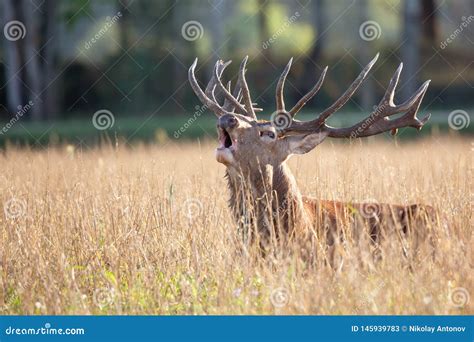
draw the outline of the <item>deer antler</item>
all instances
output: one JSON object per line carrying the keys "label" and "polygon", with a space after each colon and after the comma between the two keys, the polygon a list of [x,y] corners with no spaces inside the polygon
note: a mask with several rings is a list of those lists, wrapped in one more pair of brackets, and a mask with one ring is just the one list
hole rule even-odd
{"label": "deer antler", "polygon": [[[402,62],[391,79],[388,87],[383,97],[375,109],[368,117],[352,126],[345,128],[337,128],[326,125],[326,120],[343,106],[353,95],[367,77],[370,70],[377,60],[379,55],[378,53],[373,60],[367,65],[340,98],[335,101],[332,105],[321,113],[316,119],[305,122],[298,121],[293,119],[296,114],[319,90],[323,82],[327,69],[325,68],[315,86],[288,112],[286,112],[283,99],[283,85],[291,65],[291,59],[283,72],[278,83],[276,93],[277,111],[287,114],[291,119],[288,126],[280,130],[280,135],[297,134],[308,134],[314,132],[326,131],[330,137],[341,138],[350,138],[365,137],[378,134],[383,132],[390,131],[395,134],[398,128],[407,127],[413,127],[420,130],[429,119],[431,115],[427,115],[421,120],[416,117],[421,102],[430,82],[428,79],[415,93],[411,98],[399,105],[395,105],[393,101],[395,91],[403,66]],[[391,121],[388,117],[403,112],[407,112],[402,116]]]}
{"label": "deer antler", "polygon": [[[260,108],[254,108],[256,104],[252,102],[248,86],[245,77],[245,68],[248,57],[247,55],[241,63],[239,73],[239,77],[234,89],[233,93],[231,93],[231,86],[229,81],[227,89],[222,83],[221,78],[224,69],[232,62],[230,61],[224,63],[222,60],[218,60],[215,65],[211,79],[203,92],[197,81],[195,75],[195,68],[197,64],[197,57],[189,69],[188,76],[189,80],[194,91],[203,104],[204,104],[218,116],[225,114],[233,114],[236,109],[242,114],[256,119],[255,112],[263,110]],[[216,99],[215,94],[216,86],[222,92],[225,98],[225,103],[221,106]],[[239,101],[242,99],[245,100],[243,104]]]}

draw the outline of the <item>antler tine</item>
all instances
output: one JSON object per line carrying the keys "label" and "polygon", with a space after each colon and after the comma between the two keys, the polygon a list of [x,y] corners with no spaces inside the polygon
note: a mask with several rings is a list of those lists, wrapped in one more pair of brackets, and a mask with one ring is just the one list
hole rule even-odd
{"label": "antler tine", "polygon": [[[227,98],[225,98],[224,101],[223,108],[230,111],[230,112],[234,112],[235,108]],[[231,91],[231,81],[228,81],[226,90],[227,89],[230,93]]]}
{"label": "antler tine", "polygon": [[[325,120],[332,114],[339,109],[347,102],[367,76],[369,72],[379,55],[378,53],[373,60],[366,66],[344,94],[332,105],[320,114],[318,118],[307,122],[303,122],[292,120],[290,126],[282,131],[283,134],[309,134],[313,132],[319,132],[323,131],[328,132],[328,136],[338,138],[354,138],[370,136],[389,131],[396,133],[397,129],[403,127],[413,127],[420,130],[430,117],[430,113],[421,119],[416,116],[423,98],[428,88],[430,82],[429,80],[422,84],[418,90],[408,99],[400,105],[394,105],[394,99],[395,91],[403,66],[402,62],[398,67],[391,79],[383,97],[373,112],[366,118],[350,127],[344,128],[337,128],[326,125]],[[398,118],[391,120],[388,117],[403,112],[407,112]]]}
{"label": "antler tine", "polygon": [[[432,114],[427,114],[420,120],[416,116],[424,96],[429,86],[430,80],[428,80],[419,88],[411,98],[404,103],[397,106],[392,105],[378,106],[374,112],[370,116],[350,127],[346,128],[336,128],[325,125],[321,129],[329,132],[328,136],[336,138],[354,138],[365,137],[374,135],[389,131],[396,133],[398,128],[407,127],[412,127],[420,130],[430,118]],[[407,111],[405,114],[398,118],[391,120],[387,117],[399,113]]]}
{"label": "antler tine", "polygon": [[[368,63],[349,87],[332,105],[325,110],[314,120],[303,122],[293,120],[288,128],[283,130],[287,133],[308,133],[317,129],[323,125],[329,116],[338,111],[341,107],[345,105],[367,77],[369,72],[379,57],[379,53]],[[294,116],[304,105],[311,98],[318,92],[324,80],[328,68],[326,67],[315,86],[294,106],[290,112],[290,115]]]}
{"label": "antler tine", "polygon": [[299,112],[302,107],[318,93],[324,81],[324,79],[328,69],[327,65],[323,70],[320,77],[314,87],[305,95],[300,99],[297,103],[289,112],[290,116],[293,117]]}
{"label": "antler tine", "polygon": [[239,75],[239,79],[240,85],[242,89],[242,92],[244,104],[247,111],[248,116],[252,117],[252,118],[256,119],[256,117],[255,113],[253,109],[252,102],[249,89],[245,78],[245,72],[246,64],[248,59],[247,55],[243,60],[240,66]]}
{"label": "antler tine", "polygon": [[[239,82],[236,82],[234,89],[232,93],[232,95],[240,104],[240,102],[242,98],[242,94],[240,84]],[[235,106],[233,106],[231,102],[226,98],[225,101],[223,108],[231,112],[234,112],[235,110]],[[228,90],[230,93],[231,86],[230,88],[231,83],[229,80],[228,86]],[[227,107],[226,105],[227,103]]]}
{"label": "antler tine", "polygon": [[285,108],[284,97],[283,93],[284,85],[285,81],[291,67],[293,59],[293,56],[289,61],[282,73],[278,81],[276,89],[276,107],[277,112],[282,112],[286,111]]}
{"label": "antler tine", "polygon": [[[214,70],[213,77],[215,79],[216,83],[219,88],[223,93],[226,99],[227,100],[231,103],[233,107],[237,108],[243,114],[249,116],[250,112],[230,93],[228,89],[226,89],[222,83],[221,78],[220,80],[223,70],[232,62],[230,61],[228,62],[223,64],[221,63],[224,63],[222,61],[218,61]],[[218,64],[220,64],[224,65],[223,66],[220,70]]]}
{"label": "antler tine", "polygon": [[331,106],[321,113],[317,119],[318,123],[324,123],[328,117],[337,111],[343,106],[344,106],[360,86],[367,76],[369,72],[378,59],[379,53],[376,54],[376,55],[362,71],[340,98],[334,102]]}
{"label": "antler tine", "polygon": [[255,112],[262,112],[263,110],[263,108],[257,107],[255,106],[258,106],[258,103],[252,103],[253,109]]}
{"label": "antler tine", "polygon": [[390,80],[389,85],[387,88],[385,93],[380,103],[379,102],[379,106],[383,103],[385,103],[391,106],[394,106],[393,100],[394,98],[394,93],[398,83],[401,72],[403,68],[403,63],[399,63],[401,64],[399,66]]}
{"label": "antler tine", "polygon": [[[202,103],[215,113],[218,117],[225,114],[232,114],[225,110],[216,102],[214,98],[210,99],[200,87],[197,80],[195,76],[195,70],[197,63],[198,59],[196,58],[191,66],[188,71],[188,78],[192,88],[195,93]],[[212,95],[213,97],[213,90]]]}

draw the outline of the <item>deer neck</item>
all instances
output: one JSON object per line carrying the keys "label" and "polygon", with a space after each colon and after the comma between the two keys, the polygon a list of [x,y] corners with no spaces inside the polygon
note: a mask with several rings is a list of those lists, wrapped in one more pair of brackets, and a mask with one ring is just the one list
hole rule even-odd
{"label": "deer neck", "polygon": [[307,224],[308,219],[304,208],[301,193],[298,188],[294,177],[286,164],[282,163],[277,165],[266,165],[262,167],[256,172],[238,172],[234,169],[227,169],[227,175],[228,185],[230,192],[230,206],[236,219],[239,223],[246,222],[251,217],[257,218],[257,227],[259,231],[268,233],[268,227],[277,226],[282,230],[288,233],[301,224]]}

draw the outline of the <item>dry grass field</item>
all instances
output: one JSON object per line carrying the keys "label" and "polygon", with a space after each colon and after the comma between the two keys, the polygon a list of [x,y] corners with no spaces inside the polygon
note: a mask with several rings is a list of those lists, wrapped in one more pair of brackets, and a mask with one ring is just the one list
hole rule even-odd
{"label": "dry grass field", "polygon": [[4,209],[0,218],[0,314],[389,314],[474,314],[473,305],[468,296],[473,294],[472,263],[472,166],[474,153],[469,139],[445,138],[398,143],[383,139],[358,141],[351,144],[326,142],[307,155],[293,158],[290,164],[303,193],[321,198],[351,201],[373,200],[382,202],[432,204],[449,224],[436,227],[437,245],[436,256],[423,255],[408,268],[398,244],[385,244],[382,261],[374,262],[369,252],[349,243],[345,249],[343,266],[336,270],[323,264],[307,268],[298,260],[280,260],[249,257],[241,254],[235,226],[227,206],[228,195],[223,166],[214,160],[214,143],[156,146],[106,147],[83,151],[68,147],[35,150],[8,148],[0,155],[0,200]]}

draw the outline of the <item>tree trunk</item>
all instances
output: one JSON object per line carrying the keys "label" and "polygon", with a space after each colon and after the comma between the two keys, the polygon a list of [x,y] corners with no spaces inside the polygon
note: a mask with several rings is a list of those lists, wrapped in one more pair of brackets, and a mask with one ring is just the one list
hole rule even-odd
{"label": "tree trunk", "polygon": [[28,100],[34,101],[34,105],[31,110],[31,116],[33,120],[40,120],[44,118],[43,101],[41,94],[42,88],[41,80],[45,78],[42,77],[41,67],[38,54],[39,47],[39,43],[41,40],[40,26],[38,21],[39,17],[38,13],[34,13],[33,3],[27,1],[22,1],[21,6],[24,16],[25,25],[27,32],[24,39],[24,47],[25,65],[26,79],[28,86]]}
{"label": "tree trunk", "polygon": [[45,65],[44,68],[44,82],[43,86],[44,92],[43,96],[44,100],[44,110],[47,118],[52,119],[56,117],[58,113],[58,90],[57,83],[59,79],[55,80],[57,68],[57,52],[58,30],[58,24],[57,11],[58,5],[56,0],[46,0],[45,4],[45,13],[47,13],[45,20],[46,22],[46,29],[45,27],[46,36],[45,43],[48,42],[44,48]]}
{"label": "tree trunk", "polygon": [[314,85],[317,79],[317,70],[315,70],[313,62],[321,66],[321,62],[326,40],[326,32],[324,32],[327,26],[326,17],[327,19],[326,6],[326,0],[314,0],[311,5],[311,9],[314,14],[314,22],[313,26],[316,32],[317,38],[310,52],[309,57],[306,61],[304,67],[305,72],[303,78],[303,87],[301,90],[301,94],[307,93]]}
{"label": "tree trunk", "polygon": [[405,68],[403,75],[406,75],[405,81],[400,88],[402,97],[403,99],[407,99],[416,91],[417,85],[417,74],[419,66],[419,47],[420,25],[420,1],[405,0],[403,7],[403,35],[402,40],[404,43],[402,46],[402,56]]}
{"label": "tree trunk", "polygon": [[[370,111],[375,104],[374,85],[370,75],[364,82],[364,85],[360,88],[359,93],[359,98],[362,109],[366,111]],[[373,57],[371,46],[373,42],[369,41],[365,41],[361,39],[358,35],[357,37],[359,40],[357,47],[357,53],[359,62],[363,65],[366,65]],[[357,6],[359,13],[359,26],[368,20],[369,15],[368,14],[367,0],[359,0]]]}
{"label": "tree trunk", "polygon": [[[20,50],[21,40],[13,41],[3,39],[4,42],[6,66],[5,70],[6,78],[7,108],[12,113],[17,111],[18,106],[22,105],[22,96],[21,73],[20,67],[21,63],[21,59]],[[4,0],[0,3],[3,4],[2,11],[2,27],[4,27],[9,21],[18,20],[15,14],[15,10],[13,0]]]}

